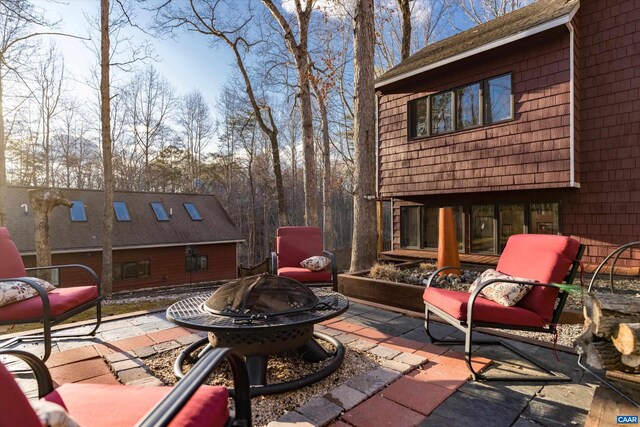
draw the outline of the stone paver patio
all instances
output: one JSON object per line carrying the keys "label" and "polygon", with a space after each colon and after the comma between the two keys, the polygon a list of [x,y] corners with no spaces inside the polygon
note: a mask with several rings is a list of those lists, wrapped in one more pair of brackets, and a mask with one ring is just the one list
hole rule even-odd
{"label": "stone paver patio", "polygon": [[[348,311],[341,316],[315,327],[336,337],[348,348],[356,348],[370,352],[385,360],[381,366],[352,378],[324,395],[315,397],[300,407],[271,422],[269,427],[290,426],[318,426],[329,425],[333,427],[476,425],[489,426],[584,425],[597,381],[577,367],[575,355],[558,351],[560,362],[556,361],[551,350],[530,344],[512,341],[520,350],[534,354],[549,366],[570,376],[572,383],[511,383],[495,382],[483,383],[468,381],[469,376],[460,346],[439,346],[428,343],[422,319],[359,303],[352,303]],[[47,363],[55,382],[123,383],[154,386],[161,383],[148,373],[142,358],[193,342],[203,335],[177,326],[165,320],[164,311],[105,320],[95,338],[59,341],[54,344],[53,353]],[[477,349],[476,367],[516,374],[529,371],[528,366],[500,347],[488,346]],[[35,396],[35,381],[21,375],[20,382],[30,396]],[[448,326],[437,325],[433,328],[442,335],[460,337],[461,333]],[[40,343],[21,344],[20,348],[37,353],[42,351]]]}

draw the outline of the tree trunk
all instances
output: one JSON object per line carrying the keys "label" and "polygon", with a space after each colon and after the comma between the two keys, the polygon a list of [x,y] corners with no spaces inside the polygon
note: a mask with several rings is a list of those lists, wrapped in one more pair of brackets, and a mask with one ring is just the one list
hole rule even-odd
{"label": "tree trunk", "polygon": [[109,0],[101,0],[101,62],[100,67],[101,71],[100,80],[101,118],[102,151],[103,157],[104,189],[103,230],[102,272],[101,276],[103,296],[110,297],[113,289],[112,236],[114,215],[113,210],[114,191],[113,174],[110,111],[110,65],[109,12],[110,8]]}
{"label": "tree trunk", "polygon": [[310,226],[319,226],[318,209],[317,164],[316,166],[315,149],[313,131],[313,121],[311,101],[310,87],[308,79],[309,66],[308,61],[302,60],[307,64],[299,66],[298,75],[299,92],[301,109],[304,167],[305,165],[304,176],[305,210],[305,225]]}
{"label": "tree trunk", "polygon": [[374,83],[374,45],[375,41],[374,24],[374,9],[373,0],[357,0],[355,12],[354,45],[354,108],[355,112],[354,133],[354,151],[355,157],[354,186],[354,223],[351,266],[351,271],[363,270],[368,268],[376,261],[376,243],[377,237],[376,214],[375,199],[375,125],[376,105]]}
{"label": "tree trunk", "polygon": [[620,323],[616,336],[612,338],[613,343],[620,353],[624,355],[640,355],[640,323]]}
{"label": "tree trunk", "polygon": [[314,84],[314,91],[315,91],[321,118],[321,122],[323,155],[323,174],[322,178],[323,182],[322,205],[323,227],[323,241],[324,247],[328,250],[333,250],[335,244],[333,236],[334,235],[331,204],[331,161],[330,150],[331,146],[330,142],[328,118],[328,113],[326,108],[325,99]]}
{"label": "tree trunk", "polygon": [[0,60],[0,226],[6,226],[6,201],[7,187],[6,164],[6,145],[4,125],[3,97],[2,74],[2,65]]}
{"label": "tree trunk", "polygon": [[[33,189],[28,191],[30,204],[32,209],[34,221],[35,231],[36,266],[41,267],[52,265],[51,258],[51,248],[50,237],[49,216],[52,210],[57,206],[61,205],[71,207],[72,203],[64,197],[59,190],[47,189]],[[51,281],[51,270],[42,270],[37,272],[37,276],[47,281]]]}
{"label": "tree trunk", "polygon": [[401,50],[401,60],[403,61],[407,59],[410,55],[411,45],[412,27],[411,22],[411,12],[410,7],[409,0],[397,0],[398,6],[400,10],[401,16],[402,29]]}
{"label": "tree trunk", "polygon": [[584,313],[586,326],[592,326],[594,334],[599,337],[608,338],[615,334],[618,330],[619,323],[636,323],[640,322],[640,298],[620,295],[606,294],[592,294],[588,295],[585,299]]}

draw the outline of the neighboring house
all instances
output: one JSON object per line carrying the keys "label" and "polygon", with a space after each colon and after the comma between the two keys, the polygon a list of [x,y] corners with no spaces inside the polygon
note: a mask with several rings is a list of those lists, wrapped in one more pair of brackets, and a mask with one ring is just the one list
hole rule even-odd
{"label": "neighboring house", "polygon": [[[574,236],[589,247],[583,261],[596,265],[614,247],[640,238],[640,5],[636,0],[543,0],[428,46],[381,76],[376,83],[378,98],[378,180],[380,197],[393,201],[393,253],[432,254],[438,242],[437,207],[453,205],[458,221],[458,240],[463,259],[496,260],[510,234],[519,233],[557,233]],[[633,265],[627,258],[621,265]]]}
{"label": "neighboring house", "polygon": [[[237,244],[243,241],[240,233],[215,196],[209,195],[127,192],[116,192],[114,200],[113,254],[114,292],[141,288],[167,286],[235,278],[237,274]],[[87,265],[100,274],[102,262],[103,191],[62,189],[62,194],[74,203],[72,208],[61,206],[55,208],[50,217],[50,233],[52,249],[52,261],[54,265],[75,263]],[[7,227],[27,266],[35,266],[34,221],[27,191],[25,187],[9,187],[7,201]],[[84,278],[75,271],[60,270],[53,278],[65,284],[80,283]]]}

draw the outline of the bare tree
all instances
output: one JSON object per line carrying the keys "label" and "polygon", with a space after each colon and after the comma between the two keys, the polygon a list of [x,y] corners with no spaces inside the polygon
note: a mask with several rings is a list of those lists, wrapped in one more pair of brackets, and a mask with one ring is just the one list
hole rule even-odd
{"label": "bare tree", "polygon": [[[260,128],[270,141],[278,204],[278,218],[281,225],[288,224],[283,186],[278,137],[279,130],[271,108],[264,97],[259,98],[255,91],[244,56],[256,44],[247,40],[247,25],[253,18],[249,9],[249,16],[239,23],[229,22],[229,16],[233,16],[236,7],[235,3],[228,4],[220,0],[204,0],[198,3],[190,2],[189,8],[183,8],[179,6],[172,7],[174,2],[169,0],[164,2],[158,10],[160,27],[170,31],[178,28],[182,28],[202,34],[212,36],[232,49],[238,70],[242,77],[247,95],[256,120]],[[228,14],[220,13],[219,8],[225,7]]]}
{"label": "bare tree", "polygon": [[457,0],[458,6],[473,25],[478,25],[504,15],[529,4],[533,3],[536,0]]}
{"label": "bare tree", "polygon": [[374,24],[374,7],[373,0],[357,0],[355,11],[354,28],[354,110],[355,114],[354,133],[355,160],[354,219],[353,242],[352,247],[351,272],[368,268],[375,262],[377,234],[376,221],[376,207],[374,202],[376,193],[375,184],[375,118],[376,104],[374,90],[374,45],[375,41]]}
{"label": "bare tree", "polygon": [[412,34],[411,17],[410,0],[397,0],[397,2],[401,17],[402,28],[401,51],[401,61],[403,61],[409,57],[411,53],[411,38]]}
{"label": "bare tree", "polygon": [[150,164],[156,151],[162,147],[160,141],[167,126],[167,119],[174,107],[176,102],[173,88],[169,84],[157,71],[154,66],[149,66],[141,73],[137,74],[127,86],[125,96],[128,104],[127,109],[130,120],[134,143],[142,151],[143,167],[143,189],[147,191],[151,190],[151,177]]}
{"label": "bare tree", "polygon": [[38,102],[42,133],[41,141],[45,174],[44,179],[44,186],[50,186],[53,184],[52,173],[52,149],[51,144],[52,120],[57,113],[63,91],[64,71],[64,60],[52,44],[38,64],[35,79],[35,93]]}
{"label": "bare tree", "polygon": [[101,0],[101,20],[100,80],[101,130],[104,190],[103,228],[102,273],[101,278],[103,295],[110,297],[112,293],[113,279],[113,272],[112,235],[114,218],[113,205],[114,198],[113,169],[111,134],[111,113],[110,108],[111,104],[110,91],[110,67],[111,63],[110,50],[110,0]]}
{"label": "bare tree", "polygon": [[[50,230],[49,219],[50,214],[54,208],[61,205],[71,207],[72,203],[58,190],[54,189],[39,189],[28,190],[30,204],[33,210],[33,214],[35,230],[36,263],[38,267],[52,266],[51,257]],[[47,281],[51,281],[51,270],[43,270],[37,275]]]}
{"label": "bare tree", "polygon": [[318,211],[317,180],[315,149],[313,135],[313,121],[310,82],[311,69],[309,60],[308,39],[309,26],[313,7],[313,0],[294,0],[298,37],[295,37],[294,28],[275,5],[272,0],[262,0],[263,4],[267,7],[283,31],[283,36],[289,50],[294,58],[296,66],[302,125],[303,153],[305,169],[304,174],[305,212],[305,224],[319,226]]}
{"label": "bare tree", "polygon": [[201,169],[203,161],[204,151],[209,144],[214,133],[214,128],[209,108],[201,92],[196,90],[186,95],[181,99],[178,116],[178,123],[182,129],[182,133],[186,146],[188,187],[190,191],[202,191],[202,182]]}

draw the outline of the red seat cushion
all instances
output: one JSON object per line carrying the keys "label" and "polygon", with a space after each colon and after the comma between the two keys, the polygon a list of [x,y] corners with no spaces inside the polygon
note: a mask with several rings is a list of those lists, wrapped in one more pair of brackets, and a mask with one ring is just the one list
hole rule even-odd
{"label": "red seat cushion", "polygon": [[0,400],[0,426],[40,427],[41,424],[35,412],[32,408],[26,397],[4,364],[0,362],[0,390],[2,390]]}
{"label": "red seat cushion", "polygon": [[[52,316],[58,316],[82,304],[98,298],[98,290],[96,286],[84,286],[80,287],[59,288],[47,294],[49,298]],[[41,319],[43,312],[42,299],[38,296],[24,300],[0,307],[0,321],[17,321],[35,319]]]}
{"label": "red seat cushion", "polygon": [[[543,327],[548,323],[537,314],[524,308],[518,306],[506,307],[482,297],[478,297],[475,302],[473,316],[474,322],[482,322],[535,327]],[[442,310],[457,319],[466,321],[467,317],[467,310],[470,293],[429,287],[424,291],[423,298],[425,302]]]}
{"label": "red seat cushion", "polygon": [[[66,408],[69,413],[81,426],[103,427],[126,426],[133,426],[157,403],[171,391],[172,387],[156,387],[68,383],[59,387],[45,397],[46,400],[57,403]],[[223,427],[229,417],[228,400],[228,393],[225,387],[201,386],[170,424],[172,426],[212,426]]]}
{"label": "red seat cushion", "polygon": [[281,227],[277,229],[276,240],[276,251],[278,262],[278,269],[285,267],[300,267],[300,262],[310,257],[323,254],[323,241],[320,227]]}
{"label": "red seat cushion", "polygon": [[[497,267],[498,271],[514,276],[532,279],[542,283],[562,283],[578,253],[580,245],[578,241],[569,237],[553,235],[521,234],[511,236],[508,240],[505,248],[500,257]],[[535,312],[548,322],[552,319],[553,309],[559,290],[552,287],[535,286],[516,306]]]}
{"label": "red seat cushion", "polygon": [[287,277],[304,283],[327,283],[332,281],[332,272],[328,270],[323,270],[314,272],[302,267],[283,267],[278,269],[277,274],[281,276]]}

